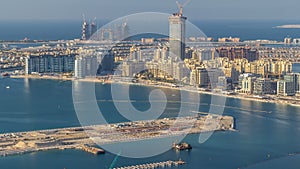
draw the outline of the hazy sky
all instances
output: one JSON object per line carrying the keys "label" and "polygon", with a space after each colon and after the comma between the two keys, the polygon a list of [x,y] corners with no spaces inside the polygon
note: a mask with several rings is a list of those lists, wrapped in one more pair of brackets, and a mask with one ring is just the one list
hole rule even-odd
{"label": "hazy sky", "polygon": [[[170,13],[177,12],[176,0],[0,0],[0,20],[28,20],[69,19],[76,20],[81,19],[83,12],[88,18],[92,18],[95,16],[99,19],[114,19],[122,16],[139,12],[157,12]],[[184,12],[187,17],[192,20],[201,19],[201,20],[212,19],[273,19],[296,20],[300,20],[300,15],[299,11],[300,4],[300,0],[219,0],[192,0],[185,8]],[[184,2],[186,0],[179,0],[180,2]]]}

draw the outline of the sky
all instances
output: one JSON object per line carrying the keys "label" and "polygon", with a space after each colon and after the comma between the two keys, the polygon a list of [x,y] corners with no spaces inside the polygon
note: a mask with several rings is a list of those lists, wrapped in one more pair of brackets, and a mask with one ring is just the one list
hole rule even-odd
{"label": "sky", "polygon": [[[175,0],[1,0],[0,5],[0,20],[77,20],[81,19],[84,13],[88,19],[96,17],[99,19],[112,20],[124,16],[140,12],[152,12],[173,13],[178,11],[177,5]],[[282,1],[276,0],[192,0],[184,9],[184,14],[191,20],[212,20],[216,19],[229,20],[247,20],[251,19],[274,20],[300,20],[300,16],[299,12],[300,2],[299,0],[286,0]],[[179,0],[183,4],[186,0]]]}

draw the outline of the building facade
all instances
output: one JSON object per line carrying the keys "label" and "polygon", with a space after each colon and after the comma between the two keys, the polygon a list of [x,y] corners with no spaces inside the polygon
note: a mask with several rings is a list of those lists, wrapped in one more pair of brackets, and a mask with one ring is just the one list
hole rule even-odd
{"label": "building facade", "polygon": [[294,96],[295,94],[295,89],[294,82],[290,82],[285,80],[279,80],[277,83],[277,95],[286,96]]}
{"label": "building facade", "polygon": [[94,77],[97,75],[98,67],[99,69],[99,64],[96,56],[78,56],[75,61],[75,71],[74,76],[77,78]]}
{"label": "building facade", "polygon": [[253,94],[258,95],[275,94],[277,93],[277,82],[270,79],[262,78],[258,78],[254,83],[254,87]]}
{"label": "building facade", "polygon": [[256,77],[254,75],[250,74],[244,74],[240,75],[239,79],[239,83],[240,91],[241,93],[252,94],[253,94],[254,88],[254,82],[256,81]]}
{"label": "building facade", "polygon": [[58,56],[52,55],[44,55],[40,56],[28,56],[25,61],[25,74],[40,73],[70,73],[74,71],[74,69],[75,55],[62,55]]}
{"label": "building facade", "polygon": [[169,17],[169,40],[170,48],[169,53],[170,51],[170,56],[175,58],[179,58],[182,60],[186,59],[185,58],[185,46],[186,48],[185,42],[186,24],[186,22],[187,18],[185,17],[180,13],[176,13]]}

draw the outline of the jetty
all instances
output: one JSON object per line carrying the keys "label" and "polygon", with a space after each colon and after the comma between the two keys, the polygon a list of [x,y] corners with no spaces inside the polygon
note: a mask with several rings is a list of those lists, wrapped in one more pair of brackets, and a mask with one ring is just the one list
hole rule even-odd
{"label": "jetty", "polygon": [[170,168],[174,166],[176,167],[177,166],[186,164],[186,162],[182,160],[177,161],[173,161],[169,160],[170,161],[158,162],[154,163],[150,163],[138,165],[129,166],[113,168],[114,169],[146,169],[163,168]]}
{"label": "jetty", "polygon": [[87,152],[90,153],[97,155],[100,154],[104,154],[105,152],[106,151],[100,148],[95,147],[88,145],[83,145],[81,148],[82,150]]}

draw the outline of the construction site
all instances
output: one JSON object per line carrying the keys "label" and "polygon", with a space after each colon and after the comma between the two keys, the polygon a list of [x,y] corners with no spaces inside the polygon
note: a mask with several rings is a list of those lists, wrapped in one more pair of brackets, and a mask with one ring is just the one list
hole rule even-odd
{"label": "construction site", "polygon": [[[105,153],[106,151],[95,145],[100,145],[117,143],[138,141],[141,140],[172,137],[177,135],[201,133],[202,132],[217,131],[234,130],[234,118],[229,116],[213,115],[207,114],[209,115],[202,115],[173,118],[169,118],[147,121],[128,122],[124,123],[100,125],[89,126],[83,127],[67,128],[44,130],[35,131],[0,134],[0,156],[7,156],[42,151],[53,150],[58,149],[62,150],[67,149],[79,149],[90,153],[97,154]],[[170,149],[173,147],[170,144]]]}

